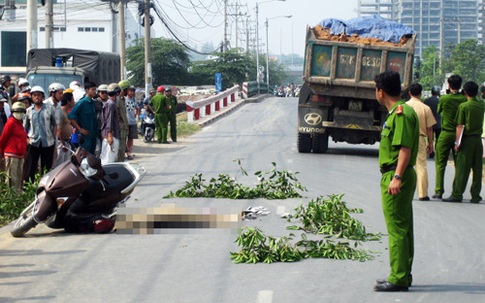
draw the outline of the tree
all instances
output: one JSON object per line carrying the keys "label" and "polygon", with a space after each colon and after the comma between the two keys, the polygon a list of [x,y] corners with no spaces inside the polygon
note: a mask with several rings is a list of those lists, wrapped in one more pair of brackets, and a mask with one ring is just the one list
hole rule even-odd
{"label": "tree", "polygon": [[449,63],[452,69],[450,70],[455,74],[462,76],[464,82],[470,81],[474,81],[478,83],[481,83],[485,81],[485,46],[478,43],[478,40],[470,39],[457,44],[452,51],[449,59]]}
{"label": "tree", "polygon": [[[188,69],[190,62],[186,49],[180,44],[173,40],[165,38],[154,38],[149,41],[151,41],[152,83],[159,84],[165,83],[170,84],[185,84],[189,82],[188,75]],[[127,49],[127,69],[129,70],[130,82],[136,86],[144,86],[145,70],[145,53],[144,42],[140,41],[138,44]]]}
{"label": "tree", "polygon": [[431,90],[433,85],[441,85],[442,79],[439,66],[439,52],[437,47],[433,45],[429,45],[423,52],[420,64],[420,68],[418,69],[419,75],[419,81],[422,86],[424,90]]}

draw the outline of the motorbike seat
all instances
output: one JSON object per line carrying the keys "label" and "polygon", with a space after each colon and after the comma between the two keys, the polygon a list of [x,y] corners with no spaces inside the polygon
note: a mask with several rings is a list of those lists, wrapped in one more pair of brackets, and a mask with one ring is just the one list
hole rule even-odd
{"label": "motorbike seat", "polygon": [[89,179],[90,184],[87,190],[84,191],[82,195],[84,201],[93,201],[98,199],[107,197],[115,193],[118,193],[122,190],[129,186],[133,181],[134,177],[129,170],[122,165],[117,166],[113,165],[103,167],[105,171],[105,176],[99,181]]}

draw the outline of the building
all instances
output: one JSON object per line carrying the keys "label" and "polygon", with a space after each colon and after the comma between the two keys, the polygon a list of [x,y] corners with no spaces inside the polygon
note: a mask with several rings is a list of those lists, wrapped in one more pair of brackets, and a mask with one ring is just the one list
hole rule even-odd
{"label": "building", "polygon": [[[51,47],[60,48],[70,48],[112,52],[119,52],[118,14],[111,13],[108,2],[90,0],[86,1],[74,0],[53,0],[54,23],[53,28],[53,38],[51,42]],[[0,55],[0,74],[20,74],[25,73],[26,59],[26,39],[27,17],[26,0],[0,0],[0,6],[3,6],[4,13],[0,10]],[[135,5],[128,5],[125,16],[126,47],[134,44],[136,39],[142,38],[144,31],[143,27],[139,24],[137,9]],[[46,9],[39,4],[37,11],[38,20],[37,49],[46,47],[45,30]]]}
{"label": "building", "polygon": [[417,32],[416,55],[420,57],[422,53],[429,45],[433,45],[443,51],[447,45],[460,42],[469,39],[478,39],[482,41],[483,4],[478,0],[359,0],[359,15],[364,16],[374,14],[378,14],[385,18],[398,22],[411,27]]}

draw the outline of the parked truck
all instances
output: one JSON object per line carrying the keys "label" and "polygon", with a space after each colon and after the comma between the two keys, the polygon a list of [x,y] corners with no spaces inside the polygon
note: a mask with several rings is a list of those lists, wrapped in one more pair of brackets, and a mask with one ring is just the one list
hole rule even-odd
{"label": "parked truck", "polygon": [[27,61],[27,79],[31,86],[38,85],[46,89],[52,82],[58,82],[62,84],[67,88],[72,81],[78,81],[81,85],[88,81],[98,84],[107,84],[120,81],[121,76],[120,67],[120,56],[116,53],[101,52],[66,48],[50,48],[48,49],[33,49],[29,51]]}
{"label": "parked truck", "polygon": [[397,44],[389,43],[370,43],[366,40],[350,39],[351,37],[339,37],[326,40],[318,38],[316,29],[309,26],[307,30],[303,84],[300,94],[298,108],[298,137],[297,141],[298,151],[302,153],[325,153],[328,148],[328,141],[330,136],[334,142],[346,142],[352,144],[374,144],[380,140],[380,133],[388,111],[376,101],[374,77],[381,72],[394,71],[400,73],[403,89],[411,84],[415,37],[413,33]]}

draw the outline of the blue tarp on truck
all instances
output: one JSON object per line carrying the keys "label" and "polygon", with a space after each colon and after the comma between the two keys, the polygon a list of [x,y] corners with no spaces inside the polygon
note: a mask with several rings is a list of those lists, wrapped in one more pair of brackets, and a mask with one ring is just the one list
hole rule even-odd
{"label": "blue tarp on truck", "polygon": [[320,24],[323,28],[329,28],[332,35],[339,35],[343,33],[348,36],[356,34],[360,37],[367,38],[376,38],[383,41],[388,41],[394,43],[399,43],[402,36],[414,35],[415,31],[409,27],[383,18],[377,15],[372,15],[374,16],[356,18],[344,21],[332,18],[328,18],[321,21]]}

